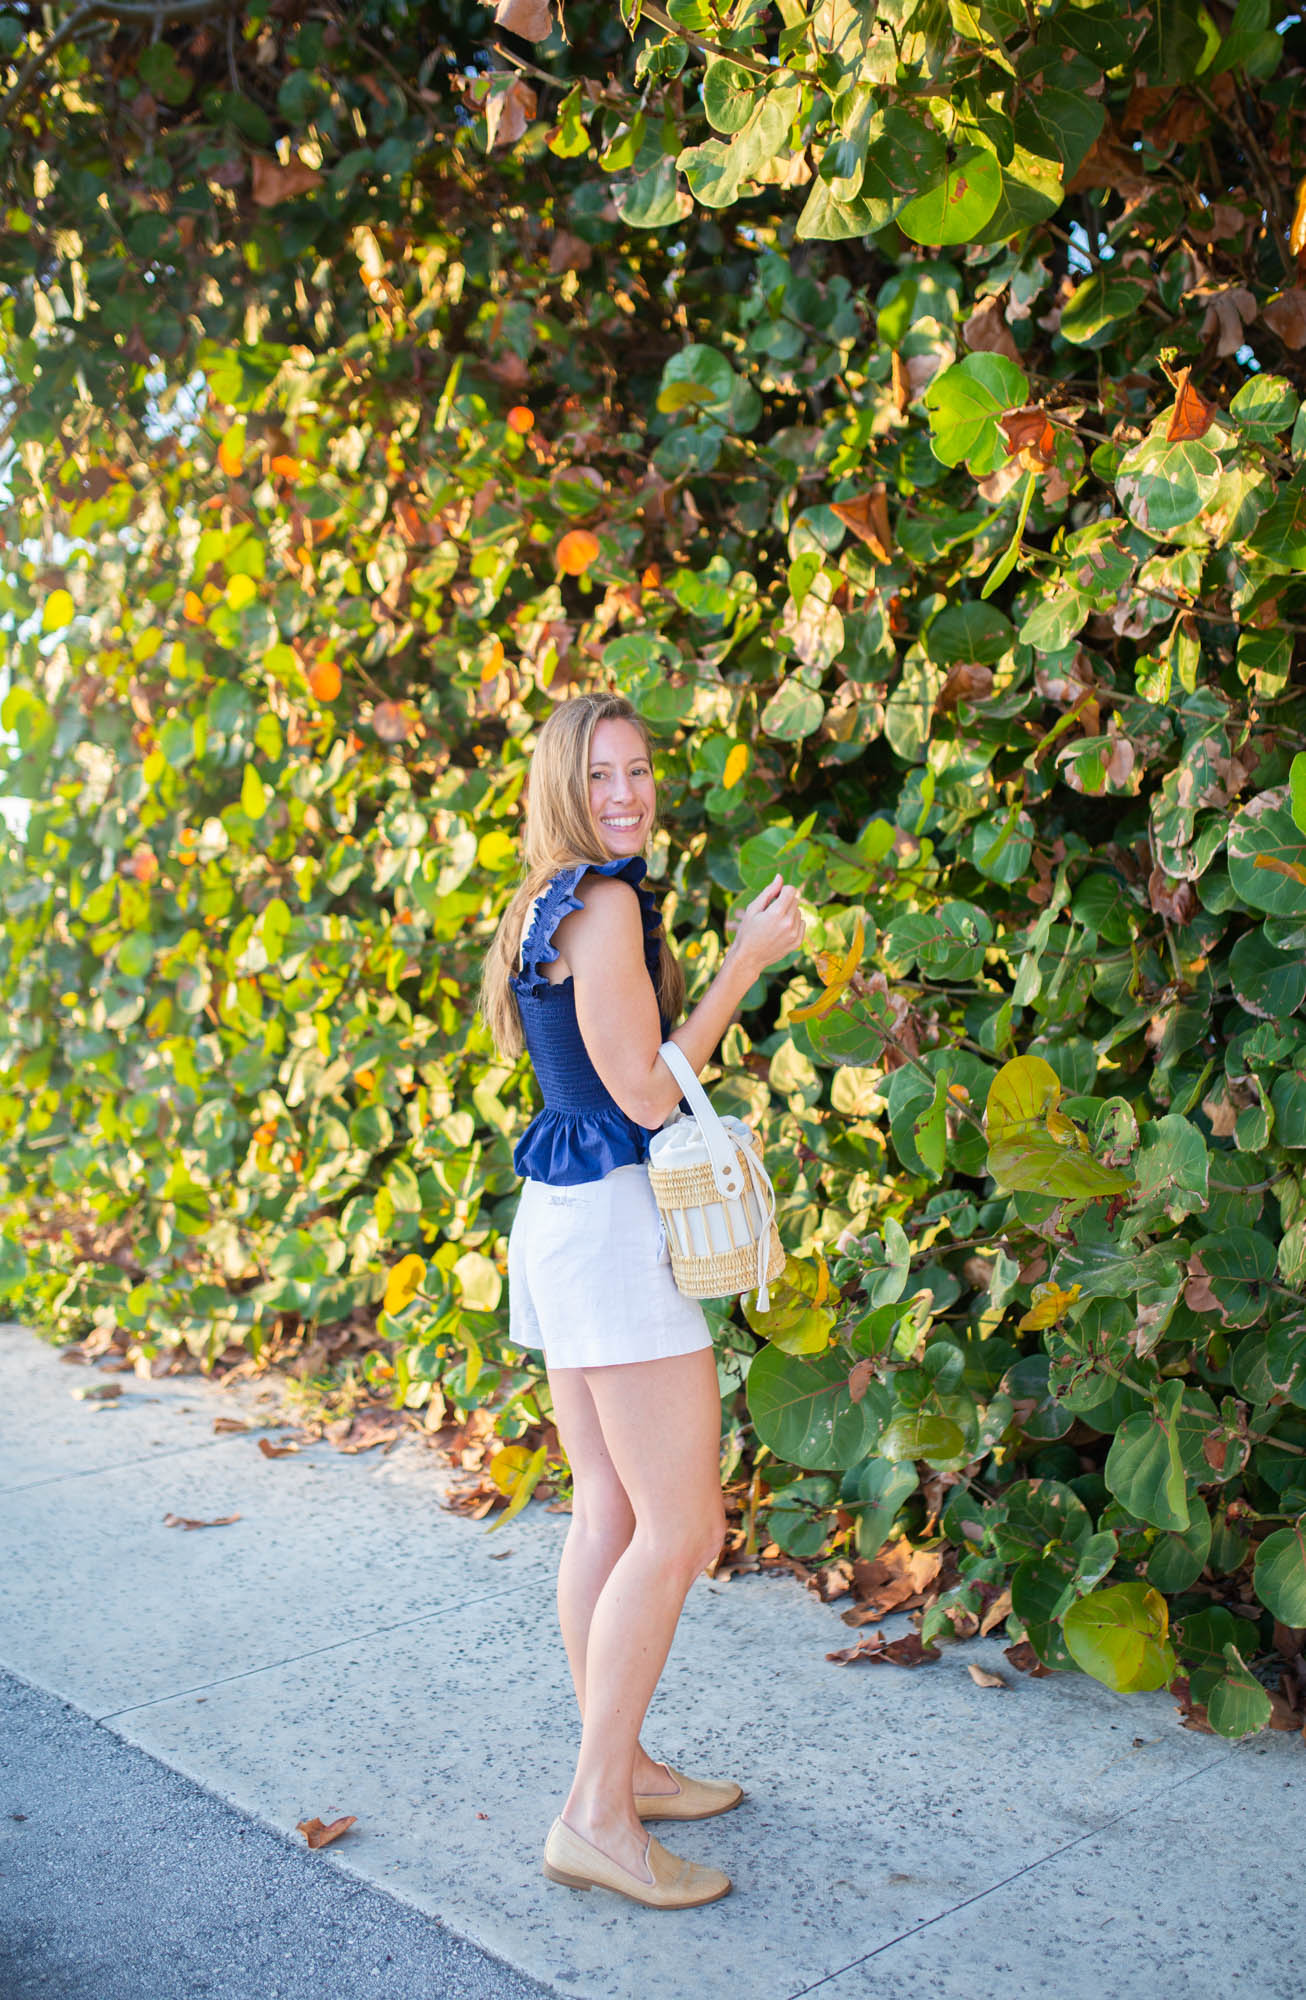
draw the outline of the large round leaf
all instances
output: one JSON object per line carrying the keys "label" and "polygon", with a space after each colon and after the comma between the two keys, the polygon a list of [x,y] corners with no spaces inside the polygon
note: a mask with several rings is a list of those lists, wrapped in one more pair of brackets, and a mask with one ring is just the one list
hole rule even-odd
{"label": "large round leaf", "polygon": [[1066,1646],[1078,1667],[1117,1692],[1141,1692],[1161,1688],[1173,1678],[1176,1669],[1175,1656],[1168,1637],[1168,1613],[1165,1601],[1157,1591],[1139,1583],[1126,1583],[1091,1593],[1071,1605],[1061,1621]]}
{"label": "large round leaf", "polygon": [[1168,443],[1160,435],[1147,438],[1124,455],[1116,474],[1116,490],[1133,525],[1161,540],[1196,518],[1213,499],[1221,476],[1221,463],[1210,447],[1199,441]]}
{"label": "large round leaf", "polygon": [[927,245],[950,245],[980,240],[983,229],[996,208],[1002,189],[1002,173],[995,155],[977,147],[959,156],[937,182],[901,208],[896,221],[904,234],[916,242]]}
{"label": "large round leaf", "polygon": [[854,1403],[848,1389],[849,1362],[834,1350],[815,1355],[789,1355],[768,1344],[753,1357],[747,1376],[748,1406],[759,1438],[783,1462],[811,1469],[835,1469],[865,1456],[879,1428],[878,1408],[867,1398]]}
{"label": "large round leaf", "polygon": [[1298,1628],[1306,1627],[1306,1517],[1274,1532],[1259,1544],[1255,1557],[1254,1582],[1257,1595],[1281,1625]]}
{"label": "large round leaf", "polygon": [[1286,787],[1259,793],[1235,818],[1228,837],[1228,861],[1231,884],[1243,901],[1276,917],[1306,918],[1306,838],[1293,822]]}

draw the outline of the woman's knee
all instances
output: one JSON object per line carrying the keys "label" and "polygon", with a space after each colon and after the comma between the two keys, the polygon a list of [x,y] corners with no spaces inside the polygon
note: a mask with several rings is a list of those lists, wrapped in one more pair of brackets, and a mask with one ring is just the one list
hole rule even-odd
{"label": "woman's knee", "polygon": [[649,1547],[659,1568],[681,1577],[686,1586],[719,1555],[726,1527],[723,1507],[718,1503],[681,1518],[637,1521],[635,1532]]}
{"label": "woman's knee", "polygon": [[605,1481],[592,1488],[578,1481],[573,1492],[571,1532],[597,1551],[611,1554],[614,1559],[627,1547],[635,1531],[635,1514],[628,1497],[619,1483]]}

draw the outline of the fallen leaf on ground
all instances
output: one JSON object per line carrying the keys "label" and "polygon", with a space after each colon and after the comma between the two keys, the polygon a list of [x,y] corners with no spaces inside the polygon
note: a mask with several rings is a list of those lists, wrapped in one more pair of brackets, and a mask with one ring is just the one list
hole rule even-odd
{"label": "fallen leaf on ground", "polygon": [[1033,1677],[1045,1677],[1050,1671],[1040,1659],[1028,1641],[1020,1641],[1004,1649],[1004,1655],[1016,1669]]}
{"label": "fallen leaf on ground", "polygon": [[310,1849],[320,1848],[334,1841],[346,1832],[356,1821],[356,1815],[345,1815],[327,1824],[317,1817],[297,1823],[297,1830],[303,1833]]}
{"label": "fallen leaf on ground", "polygon": [[864,1660],[869,1663],[887,1663],[907,1667],[914,1667],[926,1662],[936,1661],[942,1656],[938,1647],[924,1644],[918,1634],[909,1634],[897,1640],[886,1641],[882,1631],[877,1629],[851,1647],[827,1653],[827,1660],[842,1663]]}
{"label": "fallen leaf on ground", "polygon": [[853,1587],[859,1601],[856,1608],[843,1614],[844,1622],[854,1625],[882,1617],[894,1610],[910,1608],[922,1602],[925,1594],[939,1575],[943,1560],[941,1552],[913,1547],[907,1537],[901,1536],[883,1548],[875,1558],[858,1560],[853,1566]]}
{"label": "fallen leaf on ground", "polygon": [[1004,1689],[1009,1685],[1000,1675],[988,1672],[974,1663],[967,1663],[967,1672],[975,1684],[980,1687]]}
{"label": "fallen leaf on ground", "polygon": [[258,1447],[263,1456],[270,1458],[277,1458],[298,1453],[299,1445],[292,1441],[274,1444],[265,1438],[259,1438]]}
{"label": "fallen leaf on ground", "polygon": [[406,1422],[404,1413],[390,1410],[368,1410],[359,1411],[351,1420],[347,1431],[338,1437],[330,1435],[335,1426],[329,1427],[328,1434],[338,1450],[348,1453],[355,1453],[371,1449],[378,1445],[393,1443]]}
{"label": "fallen leaf on ground", "polygon": [[228,1432],[237,1433],[247,1431],[250,1427],[249,1423],[244,1420],[222,1417],[214,1419],[213,1429],[215,1433],[224,1433]]}
{"label": "fallen leaf on ground", "polygon": [[223,1517],[208,1521],[178,1516],[171,1513],[164,1516],[163,1526],[174,1527],[190,1530],[230,1525],[241,1518],[239,1514]]}
{"label": "fallen leaf on ground", "polygon": [[514,1550],[506,1549],[490,1553],[490,1559],[496,1561],[503,1560],[512,1555]]}
{"label": "fallen leaf on ground", "polygon": [[71,1395],[77,1400],[99,1402],[108,1402],[118,1399],[122,1394],[122,1384],[114,1382],[101,1382],[92,1384],[80,1385],[72,1390]]}

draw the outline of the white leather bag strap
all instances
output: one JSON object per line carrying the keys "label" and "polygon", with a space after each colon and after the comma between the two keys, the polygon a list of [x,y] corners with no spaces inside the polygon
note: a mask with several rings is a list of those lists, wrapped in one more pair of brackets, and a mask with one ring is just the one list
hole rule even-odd
{"label": "white leather bag strap", "polygon": [[744,1191],[744,1177],[735,1143],[727,1132],[700,1083],[694,1068],[676,1044],[667,1040],[660,1046],[659,1054],[681,1087],[682,1093],[694,1112],[707,1150],[716,1188],[723,1199],[739,1199]]}

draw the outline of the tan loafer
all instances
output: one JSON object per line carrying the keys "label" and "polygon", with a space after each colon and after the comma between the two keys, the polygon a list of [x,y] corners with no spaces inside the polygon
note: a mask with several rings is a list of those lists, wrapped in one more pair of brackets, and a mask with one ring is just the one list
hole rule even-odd
{"label": "tan loafer", "polygon": [[700,1780],[687,1776],[664,1762],[662,1767],[677,1784],[678,1789],[673,1793],[635,1794],[635,1811],[643,1820],[695,1820],[717,1815],[736,1807],[744,1796],[742,1788],[734,1781]]}
{"label": "tan loafer", "polygon": [[697,1906],[723,1898],[731,1890],[731,1879],[721,1871],[673,1855],[650,1833],[647,1838],[645,1861],[652,1880],[647,1883],[623,1867],[567,1825],[559,1815],[551,1827],[544,1852],[543,1873],[550,1880],[584,1891],[595,1886],[608,1888],[650,1908],[677,1909]]}

